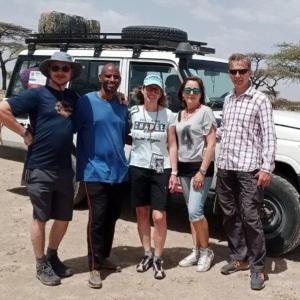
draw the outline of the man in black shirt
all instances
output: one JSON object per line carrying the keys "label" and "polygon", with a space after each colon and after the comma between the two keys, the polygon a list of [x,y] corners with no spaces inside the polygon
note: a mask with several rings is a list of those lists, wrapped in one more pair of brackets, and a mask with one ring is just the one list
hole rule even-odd
{"label": "man in black shirt", "polygon": [[[72,116],[78,95],[65,87],[70,80],[80,75],[81,65],[73,61],[69,54],[62,52],[55,52],[51,57],[40,64],[39,69],[49,80],[45,87],[34,88],[0,103],[0,121],[7,127],[24,138],[24,142],[28,147],[25,177],[27,188],[33,207],[33,219],[30,234],[36,261],[37,277],[44,285],[59,285],[62,277],[67,277],[73,274],[72,270],[63,264],[57,256],[57,249],[67,229],[68,224],[72,217],[73,198],[74,194],[73,185],[73,174],[71,160],[71,154],[73,138],[73,123]],[[32,130],[28,131],[16,120],[15,116],[28,112]],[[45,254],[45,224],[50,219],[54,219],[49,236],[49,242],[46,255]]]}

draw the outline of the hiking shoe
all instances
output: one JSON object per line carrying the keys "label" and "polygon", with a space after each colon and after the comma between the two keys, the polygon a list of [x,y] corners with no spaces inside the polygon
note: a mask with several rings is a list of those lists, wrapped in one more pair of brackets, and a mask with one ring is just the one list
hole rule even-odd
{"label": "hiking shoe", "polygon": [[137,272],[144,272],[148,270],[148,269],[152,267],[153,263],[153,257],[151,256],[144,256],[141,261],[136,267]]}
{"label": "hiking shoe", "polygon": [[52,256],[47,255],[46,257],[47,261],[51,264],[52,268],[57,275],[62,278],[67,277],[69,277],[73,275],[73,270],[69,267],[68,267],[64,264],[61,261],[57,255],[50,255]]}
{"label": "hiking shoe", "polygon": [[205,249],[200,249],[200,255],[199,259],[197,263],[197,272],[205,272],[209,270],[212,264],[212,262],[214,258],[214,253],[211,249],[207,248]]}
{"label": "hiking shoe", "polygon": [[116,272],[121,272],[121,266],[116,264],[109,259],[107,258],[105,258],[102,263],[101,266],[102,269],[112,270]]}
{"label": "hiking shoe", "polygon": [[97,289],[102,287],[102,283],[100,271],[96,270],[94,270],[90,272],[90,276],[88,282],[89,286],[92,288],[93,288]]}
{"label": "hiking shoe", "polygon": [[260,290],[264,288],[265,286],[264,282],[266,281],[264,280],[268,280],[268,276],[261,272],[251,272],[251,283],[250,285],[252,290]]}
{"label": "hiking shoe", "polygon": [[36,266],[36,272],[37,272],[36,276],[44,285],[53,286],[59,285],[61,283],[61,279],[60,278],[54,271],[50,263],[46,261],[35,264],[37,265]]}
{"label": "hiking shoe", "polygon": [[161,259],[156,259],[158,260],[154,261],[153,262],[154,278],[160,280],[166,277],[166,275],[162,266],[163,262]]}
{"label": "hiking shoe", "polygon": [[191,253],[180,261],[179,262],[179,266],[184,267],[189,267],[197,264],[198,260],[199,260],[200,254],[199,249],[193,248]]}
{"label": "hiking shoe", "polygon": [[221,273],[224,275],[228,275],[238,271],[247,270],[249,269],[249,265],[247,261],[232,261],[222,267],[221,269]]}

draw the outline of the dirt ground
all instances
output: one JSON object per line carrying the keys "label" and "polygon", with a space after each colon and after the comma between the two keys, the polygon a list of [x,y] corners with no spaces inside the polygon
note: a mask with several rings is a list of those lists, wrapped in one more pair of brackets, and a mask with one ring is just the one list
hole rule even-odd
{"label": "dirt ground", "polygon": [[300,257],[300,249],[281,258],[268,258],[266,266],[270,279],[266,284],[266,288],[259,292],[251,291],[249,285],[249,272],[245,271],[226,276],[220,274],[220,268],[226,261],[228,252],[221,228],[211,221],[211,246],[215,254],[214,264],[209,272],[201,274],[196,272],[194,267],[188,268],[181,268],[177,266],[179,260],[190,252],[191,244],[191,238],[184,206],[177,204],[171,206],[168,212],[169,229],[164,257],[164,264],[167,276],[163,281],[154,280],[152,269],[142,274],[136,272],[135,266],[143,252],[138,239],[134,215],[131,209],[126,206],[120,219],[117,224],[112,256],[122,267],[122,273],[115,273],[103,272],[103,288],[99,290],[90,289],[87,284],[88,272],[86,252],[86,238],[87,208],[83,207],[74,211],[74,217],[60,249],[60,255],[64,262],[72,267],[75,272],[74,276],[62,280],[62,285],[55,287],[48,287],[41,284],[35,277],[34,261],[29,234],[29,227],[31,219],[31,206],[24,188],[19,185],[22,169],[22,163],[14,161],[11,153],[4,153],[0,152],[0,165],[1,169],[0,180],[1,210],[0,229],[0,299],[139,299],[231,299],[273,299],[300,299],[300,269],[299,265]]}

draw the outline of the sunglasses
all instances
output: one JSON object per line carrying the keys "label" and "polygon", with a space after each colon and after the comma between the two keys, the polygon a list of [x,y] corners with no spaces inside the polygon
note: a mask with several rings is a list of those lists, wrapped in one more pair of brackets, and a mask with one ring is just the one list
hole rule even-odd
{"label": "sunglasses", "polygon": [[241,76],[242,75],[246,74],[249,70],[250,69],[233,69],[229,70],[229,73],[232,75],[237,75],[238,72]]}
{"label": "sunglasses", "polygon": [[194,95],[199,95],[201,93],[201,89],[199,88],[192,88],[186,87],[188,88],[184,88],[183,91],[183,92],[187,94],[191,94],[193,92]]}
{"label": "sunglasses", "polygon": [[67,65],[60,67],[56,65],[52,65],[54,66],[50,66],[50,69],[52,72],[56,72],[61,71],[65,73],[68,73],[71,69],[71,67]]}

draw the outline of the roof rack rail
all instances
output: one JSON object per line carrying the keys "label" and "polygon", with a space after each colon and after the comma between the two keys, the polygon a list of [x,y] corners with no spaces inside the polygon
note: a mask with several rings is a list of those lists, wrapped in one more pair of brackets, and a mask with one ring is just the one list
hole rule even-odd
{"label": "roof rack rail", "polygon": [[[109,47],[113,48],[120,47],[134,50],[133,51],[133,57],[137,59],[143,49],[148,50],[157,50],[174,52],[180,42],[176,42],[164,39],[152,38],[151,39],[147,38],[144,39],[140,38],[123,38],[121,33],[87,33],[65,34],[45,34],[37,33],[35,34],[30,34],[29,38],[25,39],[25,42],[28,46],[28,54],[31,55],[35,52],[37,46],[46,46],[60,49],[62,51],[67,51],[68,49],[81,48],[94,48],[94,56],[99,57],[103,49]],[[194,54],[202,55],[215,53],[215,49],[206,47],[207,43],[195,41],[187,41],[191,46]]]}

